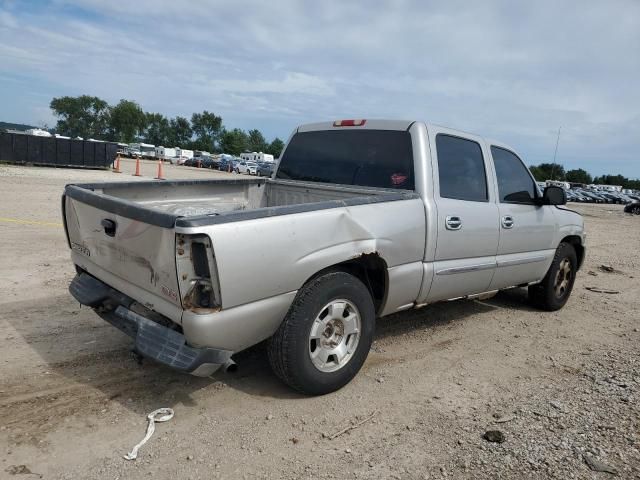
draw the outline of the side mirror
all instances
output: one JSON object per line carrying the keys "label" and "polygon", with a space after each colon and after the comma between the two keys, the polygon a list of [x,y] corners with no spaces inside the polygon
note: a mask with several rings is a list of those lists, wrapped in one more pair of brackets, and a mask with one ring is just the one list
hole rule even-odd
{"label": "side mirror", "polygon": [[567,202],[566,192],[561,187],[555,186],[547,186],[544,191],[541,204],[544,205],[565,205]]}

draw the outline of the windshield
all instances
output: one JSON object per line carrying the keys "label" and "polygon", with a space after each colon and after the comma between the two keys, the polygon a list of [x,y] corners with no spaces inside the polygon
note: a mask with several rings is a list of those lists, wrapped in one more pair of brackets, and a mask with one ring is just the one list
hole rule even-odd
{"label": "windshield", "polygon": [[377,130],[330,130],[322,131],[296,133],[285,150],[275,178],[339,184],[414,190],[414,180],[412,148],[410,133],[404,131]]}

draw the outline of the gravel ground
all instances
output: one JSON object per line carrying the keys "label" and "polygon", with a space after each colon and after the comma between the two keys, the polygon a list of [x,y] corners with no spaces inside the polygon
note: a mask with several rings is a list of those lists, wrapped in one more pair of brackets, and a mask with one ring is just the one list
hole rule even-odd
{"label": "gravel ground", "polygon": [[[442,303],[378,320],[376,342],[360,375],[340,392],[317,398],[299,396],[282,385],[271,373],[260,345],[238,356],[239,372],[202,379],[180,375],[147,361],[140,365],[129,354],[130,340],[98,318],[90,309],[78,307],[66,290],[74,274],[60,222],[59,199],[65,182],[132,180],[133,162],[123,161],[123,174],[97,171],[0,166],[0,287],[3,293],[0,314],[0,478],[38,478],[27,471],[49,478],[87,479],[146,478],[328,478],[415,479],[432,478],[493,479],[640,478],[639,381],[640,233],[639,218],[623,214],[621,205],[571,205],[585,216],[588,239],[587,259],[568,305],[558,313],[534,311],[526,303],[526,290],[511,290],[489,300]],[[177,415],[161,425],[134,463],[121,458],[144,436],[147,413],[159,407],[172,407]],[[229,174],[166,165],[167,178],[201,178]],[[153,162],[144,162],[143,173],[147,179],[155,174]],[[596,293],[585,287],[613,289],[617,294]],[[335,434],[350,426],[356,427],[332,439]]]}

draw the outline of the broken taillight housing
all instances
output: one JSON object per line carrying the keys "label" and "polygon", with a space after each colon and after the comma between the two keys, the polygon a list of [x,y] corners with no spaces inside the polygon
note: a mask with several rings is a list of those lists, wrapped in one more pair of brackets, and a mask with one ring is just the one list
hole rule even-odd
{"label": "broken taillight housing", "polygon": [[209,313],[220,309],[221,303],[217,272],[217,266],[210,238],[206,235],[195,235],[177,234],[176,239],[176,264],[178,275],[178,282],[182,305],[185,310],[190,310],[196,313]]}

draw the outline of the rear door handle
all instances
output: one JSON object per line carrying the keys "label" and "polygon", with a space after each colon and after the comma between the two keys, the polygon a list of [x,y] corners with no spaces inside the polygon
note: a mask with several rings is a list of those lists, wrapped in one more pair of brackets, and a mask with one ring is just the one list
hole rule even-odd
{"label": "rear door handle", "polygon": [[514,220],[512,216],[503,216],[501,219],[501,223],[503,228],[508,229],[512,228],[514,225]]}
{"label": "rear door handle", "polygon": [[447,216],[445,221],[446,229],[451,230],[460,230],[462,226],[462,221],[460,217],[458,216]]}

